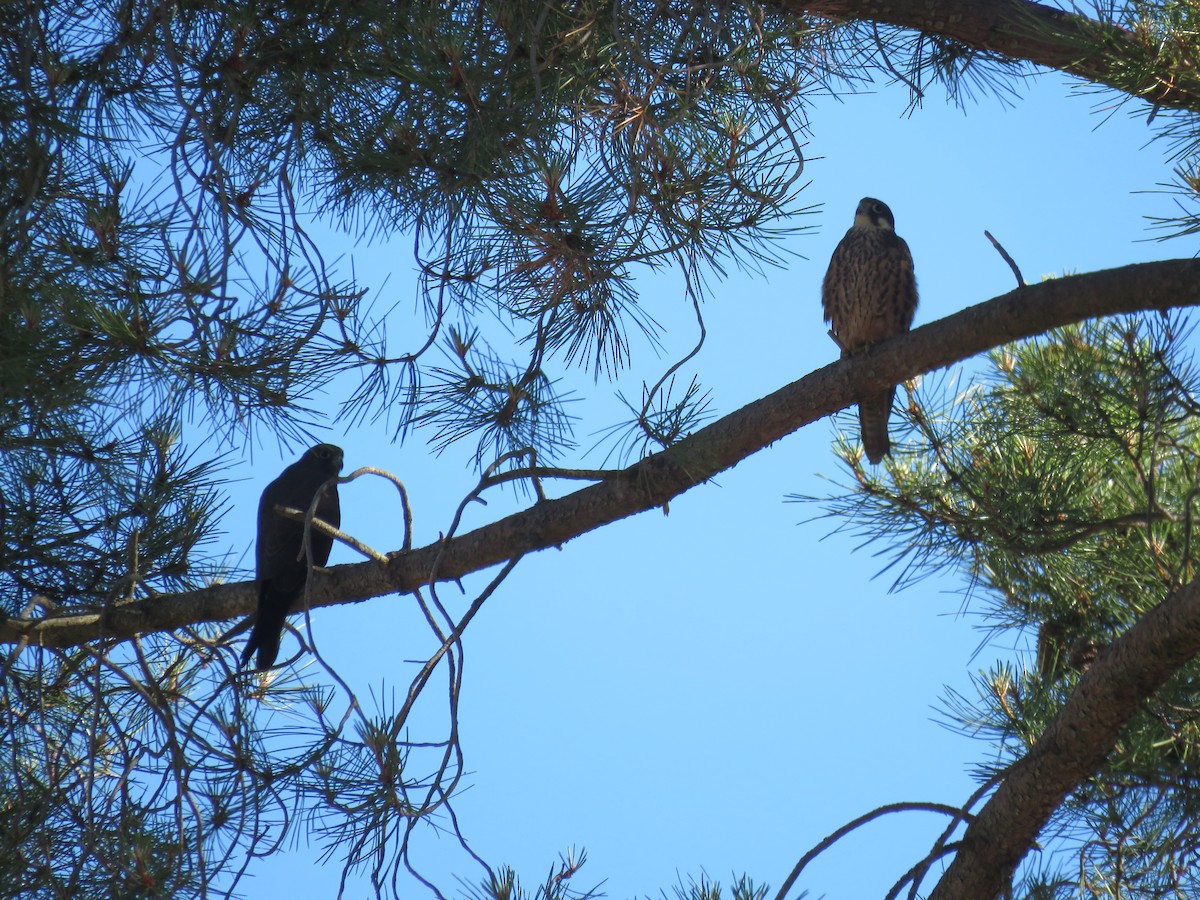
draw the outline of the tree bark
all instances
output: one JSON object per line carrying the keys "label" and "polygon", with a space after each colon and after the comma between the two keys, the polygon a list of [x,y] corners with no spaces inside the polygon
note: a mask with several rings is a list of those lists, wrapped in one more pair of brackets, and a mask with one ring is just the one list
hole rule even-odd
{"label": "tree bark", "polygon": [[1200,108],[1200,83],[1187,46],[1148,27],[1133,30],[1024,0],[781,0],[773,0],[778,7],[802,20],[815,16],[832,20],[860,20],[892,25],[947,37],[982,51],[991,52],[1076,75],[1091,82],[1103,84],[1156,105],[1195,110]]}
{"label": "tree bark", "polygon": [[1042,828],[1070,791],[1099,768],[1127,724],[1145,701],[1200,650],[1200,591],[1193,582],[1182,588],[1141,619],[1101,653],[1080,680],[1066,704],[1042,734],[1032,749],[1011,767],[996,790],[965,831],[959,850],[931,895],[929,900],[985,900],[999,896],[1010,882],[1017,865],[1032,846]]}
{"label": "tree bark", "polygon": [[[548,500],[468,533],[410,551],[391,553],[387,565],[371,561],[334,567],[311,581],[307,599],[312,608],[364,600],[392,593],[408,593],[434,579],[452,581],[528,553],[557,546],[619,519],[658,507],[802,427],[849,406],[863,389],[891,384],[950,365],[997,346],[1096,316],[1200,305],[1200,259],[1145,263],[1058,279],[1018,289],[923,327],[850,358],[834,362],[708,425],[667,450],[652,455],[598,483],[557,499]],[[248,615],[256,606],[254,582],[242,582],[129,602],[94,611],[77,611],[35,619],[0,619],[0,643],[29,642],[38,646],[69,647],[94,639],[128,639],[133,635]]]}

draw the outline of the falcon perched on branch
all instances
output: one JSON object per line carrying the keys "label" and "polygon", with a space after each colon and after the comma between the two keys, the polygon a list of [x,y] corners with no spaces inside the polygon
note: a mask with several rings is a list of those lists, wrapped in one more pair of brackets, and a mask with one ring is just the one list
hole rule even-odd
{"label": "falcon perched on branch", "polygon": [[[868,196],[858,204],[853,224],[834,251],[823,285],[822,300],[825,321],[832,323],[831,333],[846,357],[910,329],[918,301],[912,256],[906,242],[895,233],[893,213],[885,203]],[[869,461],[876,465],[889,453],[888,420],[895,393],[895,385],[858,398],[862,442]]]}
{"label": "falcon perched on branch", "polygon": [[[256,576],[259,581],[259,595],[257,616],[242,659],[244,665],[257,649],[256,670],[261,671],[272,668],[278,654],[283,625],[296,599],[303,591],[309,572],[309,562],[304,546],[304,521],[283,515],[277,508],[293,509],[305,513],[322,485],[342,471],[343,449],[330,444],[316,444],[265,488],[259,503],[256,548]],[[340,506],[336,482],[324,490],[315,510],[315,517],[336,528],[340,526]],[[310,529],[311,557],[315,565],[324,566],[328,560],[334,539],[314,527]]]}

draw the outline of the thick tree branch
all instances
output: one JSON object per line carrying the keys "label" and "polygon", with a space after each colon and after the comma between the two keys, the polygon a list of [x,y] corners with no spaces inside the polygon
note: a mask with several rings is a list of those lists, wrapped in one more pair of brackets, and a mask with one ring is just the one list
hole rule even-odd
{"label": "thick tree branch", "polygon": [[[554,547],[616,520],[660,506],[794,431],[850,405],[861,389],[893,383],[955,363],[991,348],[1095,316],[1200,304],[1200,261],[1189,259],[1140,264],[1060,279],[1022,288],[921,328],[850,359],[835,362],[712,423],[671,448],[651,456],[605,480],[561,498],[549,500],[448,541],[391,555],[388,565],[368,562],[338,566],[312,580],[308,597],[313,607],[360,601],[391,593],[408,593],[428,582],[436,560],[438,581],[451,581],[534,551]],[[252,581],[115,605],[100,611],[77,611],[36,620],[10,618],[0,621],[0,643],[29,643],[64,648],[99,638],[125,639],[139,633],[169,630],[205,621],[226,620],[251,613],[257,601]]]}
{"label": "thick tree branch", "polygon": [[1137,713],[1143,702],[1200,651],[1200,589],[1192,581],[1147,614],[1099,655],[1080,680],[1067,703],[1027,754],[1012,766],[992,797],[967,828],[957,853],[929,900],[986,900],[1000,895],[1048,819],[1072,789],[1099,768],[1129,720]]}
{"label": "thick tree branch", "polygon": [[975,48],[1057,69],[1138,97],[1152,104],[1195,110],[1200,109],[1200,82],[1193,69],[1181,66],[1187,50],[1167,43],[1149,29],[1134,31],[1026,0],[811,0],[776,0],[779,7],[799,17],[815,16],[835,20],[862,20],[899,26],[951,38]]}

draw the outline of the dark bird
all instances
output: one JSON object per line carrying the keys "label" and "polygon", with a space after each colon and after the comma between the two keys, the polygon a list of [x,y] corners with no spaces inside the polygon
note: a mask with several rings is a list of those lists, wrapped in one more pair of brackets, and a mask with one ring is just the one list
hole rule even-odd
{"label": "dark bird", "polygon": [[[909,330],[917,307],[918,298],[912,257],[906,242],[895,233],[893,213],[885,203],[868,196],[858,204],[853,224],[835,249],[823,283],[822,300],[825,321],[832,323],[832,332],[845,357]],[[863,447],[870,462],[877,465],[889,452],[888,421],[895,394],[895,385],[857,398]]]}
{"label": "dark bird", "polygon": [[[322,485],[342,471],[343,449],[331,444],[316,444],[265,488],[259,503],[256,548],[256,576],[260,584],[257,616],[242,658],[243,666],[257,649],[256,671],[272,668],[278,654],[285,619],[303,590],[309,574],[308,558],[304,551],[304,522],[279,513],[276,507],[295,509],[305,513]],[[336,483],[326,488],[316,506],[315,516],[337,529],[341,520],[339,498]],[[315,528],[310,528],[311,558],[315,565],[324,566],[328,560],[334,539]]]}

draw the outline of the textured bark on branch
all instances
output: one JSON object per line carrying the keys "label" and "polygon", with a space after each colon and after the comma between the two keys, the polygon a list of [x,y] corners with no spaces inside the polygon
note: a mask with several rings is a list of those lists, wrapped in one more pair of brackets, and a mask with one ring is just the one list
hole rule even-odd
{"label": "textured bark on branch", "polygon": [[[1054,280],[1016,290],[920,328],[862,354],[830,364],[706,426],[669,449],[646,458],[604,481],[535,506],[450,540],[390,556],[388,565],[371,561],[337,566],[313,580],[307,595],[311,608],[360,601],[392,593],[407,593],[427,583],[436,560],[438,581],[452,581],[530,552],[555,547],[611,522],[661,506],[797,429],[851,405],[864,388],[892,384],[963,360],[994,347],[1092,317],[1200,304],[1200,261],[1189,259],[1139,264]],[[0,643],[27,642],[62,648],[101,638],[126,639],[138,634],[248,615],[257,603],[253,581],[119,604],[99,611],[76,611],[35,620],[0,619]]]}
{"label": "textured bark on branch", "polygon": [[801,18],[814,16],[834,20],[860,20],[893,25],[947,37],[983,51],[987,51],[1066,72],[1162,106],[1195,110],[1200,109],[1200,80],[1181,49],[1162,42],[1162,36],[1148,31],[1132,31],[1042,4],[1015,0],[790,0],[775,0],[778,7]]}
{"label": "textured bark on branch", "polygon": [[930,900],[986,900],[1000,895],[1049,818],[1072,789],[1097,770],[1140,705],[1200,650],[1200,590],[1193,581],[1166,599],[1105,649],[1081,678],[1072,695],[1029,752],[1012,766],[995,792],[966,830],[957,854],[930,896]]}

